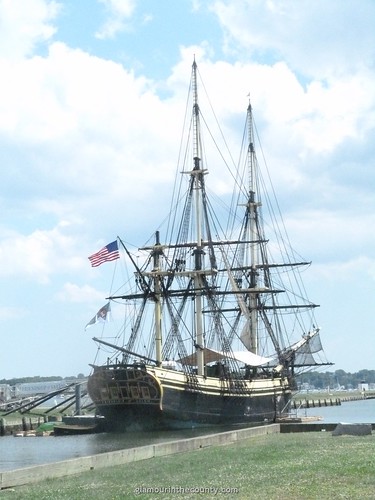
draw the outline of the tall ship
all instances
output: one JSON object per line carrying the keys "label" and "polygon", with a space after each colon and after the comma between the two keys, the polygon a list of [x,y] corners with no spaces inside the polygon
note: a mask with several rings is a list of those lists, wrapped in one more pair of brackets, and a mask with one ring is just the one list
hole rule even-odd
{"label": "tall ship", "polygon": [[[88,381],[88,391],[98,414],[104,416],[109,430],[177,428],[193,426],[274,422],[288,414],[297,376],[302,372],[328,363],[323,352],[314,312],[317,305],[306,298],[301,273],[310,263],[298,256],[291,246],[277,204],[273,203],[274,189],[267,187],[268,177],[262,173],[258,159],[252,105],[248,103],[238,162],[227,152],[222,152],[211,130],[206,131],[207,120],[198,101],[198,89],[204,88],[194,59],[187,103],[190,119],[185,119],[175,183],[168,216],[149,241],[137,250],[137,257],[119,237],[124,262],[132,269],[124,286],[111,294],[108,300],[124,306],[124,328],[111,337],[95,337],[99,350],[106,353],[106,362],[94,363]],[[212,154],[216,159],[209,169],[207,157]]]}

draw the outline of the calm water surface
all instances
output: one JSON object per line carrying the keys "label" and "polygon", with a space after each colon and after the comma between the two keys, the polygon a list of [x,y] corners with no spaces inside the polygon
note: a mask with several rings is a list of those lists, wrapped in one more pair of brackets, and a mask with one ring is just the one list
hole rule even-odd
{"label": "calm water surface", "polygon": [[8,436],[0,437],[0,471],[11,470],[42,464],[49,463],[123,449],[154,444],[218,432],[223,432],[234,427],[214,427],[176,431],[112,433],[105,433],[86,435],[30,437],[20,437]]}
{"label": "calm water surface", "polygon": [[[226,427],[214,427],[203,429],[193,429],[181,431],[146,432],[132,432],[120,434],[107,434],[109,433],[87,435],[69,436],[31,437],[16,438],[12,436],[0,437],[0,471],[12,470],[36,465],[49,463],[106,452],[186,438],[234,429]],[[343,403],[341,406],[314,408],[299,411],[298,416],[319,416],[327,423],[375,423],[375,400],[363,400]]]}
{"label": "calm water surface", "polygon": [[322,421],[326,423],[375,423],[375,399],[369,399],[367,400],[363,400],[347,402],[342,403],[340,406],[312,408],[304,410],[299,410],[298,416],[317,416],[322,417]]}

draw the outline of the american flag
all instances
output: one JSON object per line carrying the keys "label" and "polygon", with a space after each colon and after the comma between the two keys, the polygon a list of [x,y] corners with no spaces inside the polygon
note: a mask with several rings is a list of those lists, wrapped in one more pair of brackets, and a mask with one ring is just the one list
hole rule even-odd
{"label": "american flag", "polygon": [[94,267],[100,266],[102,263],[115,260],[120,257],[119,253],[117,239],[104,247],[96,253],[88,257],[91,263],[91,266]]}

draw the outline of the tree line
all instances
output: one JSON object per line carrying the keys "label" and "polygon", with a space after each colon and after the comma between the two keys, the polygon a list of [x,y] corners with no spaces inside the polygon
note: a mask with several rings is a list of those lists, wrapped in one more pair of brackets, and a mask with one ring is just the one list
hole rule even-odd
{"label": "tree line", "polygon": [[314,371],[302,374],[298,379],[298,383],[301,387],[302,384],[309,384],[309,388],[324,389],[328,387],[332,389],[340,388],[349,389],[357,389],[359,383],[364,382],[370,384],[375,384],[375,370],[368,370],[364,369],[354,373],[349,373],[342,370],[337,370],[333,372],[314,372]]}

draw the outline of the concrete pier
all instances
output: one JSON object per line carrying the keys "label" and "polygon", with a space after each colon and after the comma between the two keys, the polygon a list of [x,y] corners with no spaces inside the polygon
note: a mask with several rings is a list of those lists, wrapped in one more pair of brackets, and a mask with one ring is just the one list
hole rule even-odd
{"label": "concrete pier", "polygon": [[29,431],[34,430],[40,425],[45,422],[50,421],[56,421],[56,417],[51,416],[37,417],[27,417],[23,416],[22,418],[14,419],[6,419],[3,417],[0,418],[0,436],[13,435],[19,432],[25,432]]}

